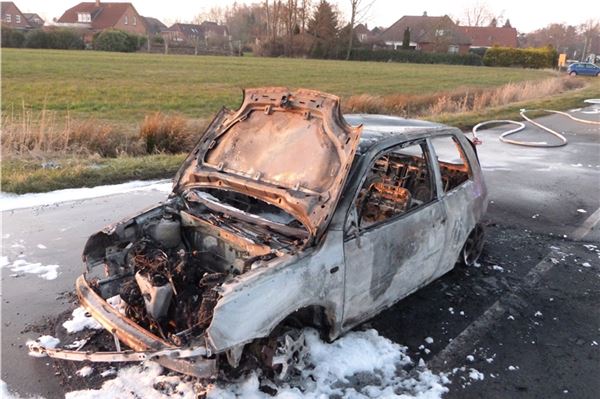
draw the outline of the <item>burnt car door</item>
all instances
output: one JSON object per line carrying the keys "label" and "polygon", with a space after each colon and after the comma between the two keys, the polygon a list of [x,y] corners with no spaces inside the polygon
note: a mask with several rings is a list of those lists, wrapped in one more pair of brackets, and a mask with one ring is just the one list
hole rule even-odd
{"label": "burnt car door", "polygon": [[399,300],[432,280],[436,274],[445,240],[445,209],[438,197],[429,149],[425,138],[393,147],[374,156],[365,174],[347,218],[345,230],[344,254],[346,267],[345,286],[344,329],[349,328]]}
{"label": "burnt car door", "polygon": [[429,140],[432,147],[432,153],[435,160],[434,167],[439,168],[442,186],[440,195],[446,209],[447,219],[447,230],[446,243],[439,271],[439,276],[453,268],[467,237],[475,225],[479,212],[475,208],[478,203],[477,198],[486,195],[485,186],[477,181],[481,179],[480,169],[473,167],[472,163],[477,163],[476,157],[472,148],[465,140],[461,141],[457,136],[451,134],[433,137]]}

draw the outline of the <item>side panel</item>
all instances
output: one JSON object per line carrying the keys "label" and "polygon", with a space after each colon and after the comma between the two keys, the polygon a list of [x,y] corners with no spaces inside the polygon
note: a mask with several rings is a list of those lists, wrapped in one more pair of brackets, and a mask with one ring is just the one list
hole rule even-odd
{"label": "side panel", "polygon": [[309,306],[316,305],[324,307],[333,325],[330,334],[333,338],[338,334],[343,311],[344,269],[342,246],[342,231],[329,231],[321,246],[308,250],[302,257],[282,258],[242,275],[235,281],[223,287],[222,298],[215,308],[211,325],[207,330],[207,340],[210,345],[217,352],[267,336],[285,318],[297,310]]}
{"label": "side panel", "polygon": [[353,238],[344,243],[346,269],[346,283],[345,306],[343,329],[347,329],[372,316],[384,308],[390,306],[433,279],[437,272],[444,244],[445,228],[444,206],[441,202],[435,201],[421,209],[362,233],[359,238]]}

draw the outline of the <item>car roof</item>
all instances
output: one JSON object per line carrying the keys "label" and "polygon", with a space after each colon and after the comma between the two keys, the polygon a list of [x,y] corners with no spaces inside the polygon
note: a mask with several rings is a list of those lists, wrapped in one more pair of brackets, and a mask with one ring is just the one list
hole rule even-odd
{"label": "car roof", "polygon": [[363,125],[363,129],[357,150],[357,154],[363,154],[373,147],[382,144],[390,143],[391,144],[425,136],[441,135],[455,129],[442,124],[421,120],[407,119],[400,117],[384,115],[362,114],[349,114],[344,116],[345,121],[352,125]]}

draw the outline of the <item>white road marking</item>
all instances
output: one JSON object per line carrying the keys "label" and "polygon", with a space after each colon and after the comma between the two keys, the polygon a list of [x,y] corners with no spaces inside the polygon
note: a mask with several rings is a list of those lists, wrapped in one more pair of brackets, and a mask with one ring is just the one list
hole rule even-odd
{"label": "white road marking", "polygon": [[571,235],[572,238],[577,241],[582,240],[586,235],[590,233],[593,228],[600,222],[600,208],[599,208],[587,218],[582,225],[577,228]]}
{"label": "white road marking", "polygon": [[550,258],[557,258],[557,250],[553,250],[534,267],[529,272],[523,279],[523,284],[514,288],[508,295],[504,295],[482,314],[479,318],[475,320],[450,342],[447,346],[428,362],[428,366],[432,369],[441,369],[453,359],[458,357],[463,358],[462,354],[465,348],[475,346],[484,332],[488,331],[490,326],[504,316],[507,310],[507,306],[502,303],[506,298],[512,297],[519,301],[519,293],[536,285],[544,274],[550,270],[554,265]]}

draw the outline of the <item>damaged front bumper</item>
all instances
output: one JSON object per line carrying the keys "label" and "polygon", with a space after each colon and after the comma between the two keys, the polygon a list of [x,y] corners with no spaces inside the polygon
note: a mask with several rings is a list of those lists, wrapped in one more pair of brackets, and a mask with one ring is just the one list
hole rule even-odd
{"label": "damaged front bumper", "polygon": [[[95,352],[47,348],[35,343],[28,344],[29,350],[40,355],[46,355],[53,358],[75,361],[108,362],[137,362],[149,360],[155,361],[164,367],[182,373],[201,378],[208,378],[215,375],[217,369],[216,358],[207,358],[210,354],[203,340],[197,341],[195,345],[183,348],[175,346],[147,331],[125,317],[109,304],[91,288],[83,275],[76,280],[76,290],[80,303],[102,326],[116,337],[117,352]],[[121,351],[118,341],[133,349]]]}

